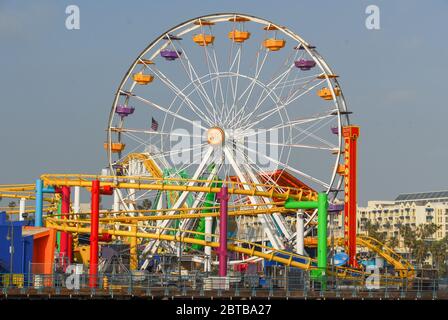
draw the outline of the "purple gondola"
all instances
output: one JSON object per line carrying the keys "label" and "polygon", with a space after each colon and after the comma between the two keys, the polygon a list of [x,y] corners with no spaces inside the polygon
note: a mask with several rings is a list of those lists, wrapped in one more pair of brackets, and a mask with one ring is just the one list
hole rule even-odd
{"label": "purple gondola", "polygon": [[176,59],[179,58],[182,53],[181,51],[168,50],[164,50],[160,52],[160,55],[167,60],[169,60],[171,61]]}
{"label": "purple gondola", "polygon": [[333,127],[332,126],[331,131],[333,134],[338,134],[339,132],[339,131],[338,127]]}
{"label": "purple gondola", "polygon": [[118,105],[115,112],[122,117],[125,117],[129,115],[133,114],[134,110],[134,107],[130,107],[123,105]]}
{"label": "purple gondola", "polygon": [[309,70],[314,67],[316,66],[316,62],[313,60],[309,60],[301,59],[296,61],[295,62],[295,66],[300,69],[304,71]]}

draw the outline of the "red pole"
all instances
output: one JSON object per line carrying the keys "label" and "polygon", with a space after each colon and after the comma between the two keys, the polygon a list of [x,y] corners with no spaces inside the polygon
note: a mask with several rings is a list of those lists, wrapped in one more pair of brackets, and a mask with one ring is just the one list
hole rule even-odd
{"label": "red pole", "polygon": [[90,288],[95,288],[97,285],[98,263],[98,242],[99,220],[99,213],[100,191],[100,184],[99,180],[92,181],[91,198],[91,221],[90,244],[90,259],[89,280],[89,284]]}
{"label": "red pole", "polygon": [[219,193],[217,193],[217,197],[220,202],[220,219],[219,223],[220,229],[218,254],[219,258],[219,276],[224,278],[227,274],[227,229],[228,207],[228,202],[229,198],[228,193],[228,189],[226,185],[223,185]]}
{"label": "red pole", "polygon": [[[61,211],[62,219],[68,219],[68,218],[70,211],[70,187],[66,186],[62,186],[61,191]],[[63,264],[65,267],[65,260],[68,256],[69,258],[69,253],[71,248],[71,244],[69,240],[69,236],[68,232],[62,232],[61,234],[60,247],[60,256],[63,260]]]}
{"label": "red pole", "polygon": [[349,257],[349,264],[353,267],[357,267],[356,252],[357,216],[357,140],[359,136],[360,128],[357,126],[348,126],[343,128],[342,133],[344,138],[345,148],[344,154],[345,158],[344,188],[345,196],[344,221],[344,234],[346,251]]}

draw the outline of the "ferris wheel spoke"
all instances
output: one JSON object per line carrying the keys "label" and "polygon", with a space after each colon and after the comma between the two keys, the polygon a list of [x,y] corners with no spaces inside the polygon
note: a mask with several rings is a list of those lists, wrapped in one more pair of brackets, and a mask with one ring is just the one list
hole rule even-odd
{"label": "ferris wheel spoke", "polygon": [[[160,80],[169,88],[176,94],[182,97],[183,99],[194,113],[200,118],[202,118],[202,117],[211,125],[213,122],[210,117],[210,115],[205,115],[199,107],[181,90],[163,73],[158,69],[156,68],[150,68],[154,73],[158,75]],[[205,109],[208,111],[209,113],[209,109]]]}
{"label": "ferris wheel spoke", "polygon": [[258,155],[260,155],[280,166],[300,175],[305,178],[319,184],[320,185],[326,188],[330,188],[330,185],[312,176],[290,166],[277,160],[262,153],[260,153],[248,147],[243,145],[243,148],[247,149],[249,152],[253,152]]}
{"label": "ferris wheel spoke", "polygon": [[169,156],[180,153],[180,152],[193,151],[202,147],[208,144],[207,142],[199,144],[194,145],[189,148],[178,150],[177,149],[163,152],[159,153],[156,155],[151,158],[153,159],[159,159],[164,158],[167,156]]}
{"label": "ferris wheel spoke", "polygon": [[[288,75],[289,71],[288,70],[281,74],[280,81],[278,81],[274,87],[270,88],[270,84],[275,83],[271,81],[271,82],[266,85],[266,87],[262,92],[256,104],[254,109],[249,113],[246,115],[243,113],[241,117],[236,124],[236,126],[243,125],[246,121],[246,120],[250,119],[252,115],[256,112],[265,100],[269,97],[272,99],[270,92],[274,92],[275,88],[280,84],[282,77],[286,77]],[[265,95],[263,95],[265,91],[269,93],[264,96]],[[281,99],[277,96],[277,100]],[[235,116],[237,117],[240,115],[238,114]]]}
{"label": "ferris wheel spoke", "polygon": [[306,149],[324,150],[327,151],[336,151],[340,149],[336,147],[334,147],[334,148],[326,146],[317,146],[301,144],[288,144],[282,143],[266,142],[262,142],[269,145],[273,145],[285,147],[301,148]]}
{"label": "ferris wheel spoke", "polygon": [[189,123],[204,130],[208,130],[206,128],[195,121],[193,121],[182,116],[177,114],[176,113],[157,104],[151,101],[141,97],[137,95],[134,95],[133,98],[134,98],[161,111],[171,115],[172,116],[179,119]]}
{"label": "ferris wheel spoke", "polygon": [[285,103],[277,104],[273,110],[269,110],[258,115],[257,118],[262,116],[262,118],[252,122],[251,123],[249,127],[246,128],[248,129],[253,128],[255,125],[263,121],[273,115],[284,109],[289,106],[292,102],[303,96],[307,94],[312,90],[321,84],[323,82],[320,82],[310,87],[296,97],[292,100],[287,100]]}
{"label": "ferris wheel spoke", "polygon": [[[256,72],[254,78],[251,83],[246,89],[239,97],[236,103],[238,103],[244,96],[248,89],[249,91],[245,101],[241,108],[242,111],[243,109],[243,115],[245,112],[245,110],[250,97],[251,96],[256,83],[256,81],[260,75],[264,65],[267,59],[269,51],[266,51],[259,68],[256,69]],[[257,58],[257,68],[258,66],[258,56]]]}
{"label": "ferris wheel spoke", "polygon": [[154,131],[152,130],[138,129],[124,128],[110,127],[111,131],[115,132],[128,133],[138,133],[156,135],[178,136],[183,137],[189,137],[202,138],[202,136],[195,135],[189,134],[182,134],[175,131],[169,132]]}
{"label": "ferris wheel spoke", "polygon": [[[318,141],[323,143],[328,146],[332,148],[338,148],[337,146],[320,137],[316,136],[314,133],[310,132],[311,129],[315,129],[312,131],[316,132],[327,126],[327,125],[333,121],[333,119],[330,119],[326,121],[321,124],[320,123],[324,120],[323,119],[321,120],[316,122],[311,125],[307,128],[305,129],[297,127],[294,127],[294,129],[300,131],[297,135],[293,136],[292,139],[295,139],[304,134],[305,134],[305,136],[296,142],[300,142],[305,140],[306,138],[310,137]],[[315,127],[319,124],[321,125],[320,126],[316,128]]]}
{"label": "ferris wheel spoke", "polygon": [[[179,48],[181,48],[183,54],[180,58],[181,63],[189,79],[196,89],[199,97],[203,103],[205,108],[207,108],[207,103],[214,111],[214,106],[201,81],[199,76],[191,62],[185,49],[179,44]],[[176,47],[172,41],[169,37],[169,35],[167,35],[171,44],[176,51],[178,51]],[[199,84],[197,86],[196,82]],[[187,67],[185,64],[186,61]]]}
{"label": "ferris wheel spoke", "polygon": [[[273,92],[277,86],[279,86],[283,79],[288,79],[291,71],[294,67],[294,61],[296,60],[298,53],[297,49],[295,54],[287,57],[286,58],[283,63],[283,66],[287,69],[282,72],[281,68],[277,76],[273,75],[271,81],[265,87],[269,90],[264,90],[262,91],[254,109],[250,114],[254,114],[266,99],[271,96],[268,92]],[[247,116],[243,113],[241,118],[237,125],[244,123],[245,119],[250,119],[250,116]],[[238,114],[234,116],[236,118],[240,115]],[[265,91],[268,93],[264,96]],[[273,88],[270,87],[274,84]],[[293,57],[291,62],[291,56]],[[282,90],[279,96],[281,96]]]}
{"label": "ferris wheel spoke", "polygon": [[[331,113],[327,113],[325,114],[317,115],[313,117],[308,118],[304,118],[292,120],[285,123],[280,124],[273,126],[272,126],[268,129],[263,129],[262,133],[280,129],[287,127],[290,127],[298,125],[302,125],[308,123],[330,118],[332,119],[336,116],[335,115]],[[246,137],[248,137],[254,135],[260,134],[260,132],[255,131],[251,132],[252,128],[247,128],[243,130],[241,134]],[[258,121],[255,125],[259,123],[261,121]]]}
{"label": "ferris wheel spoke", "polygon": [[[229,56],[229,69],[228,74],[231,74],[233,69],[236,64],[236,74],[239,74],[241,57],[241,50],[242,46],[238,44],[238,48],[234,58],[232,60],[232,52],[234,47],[234,43],[232,41],[231,50]],[[238,84],[238,75],[235,80],[235,85],[233,82],[233,77],[229,76],[227,80],[226,92],[225,97],[225,105],[229,104],[228,98],[228,94],[229,88],[230,86],[231,95],[231,99],[234,100],[236,96],[235,86],[236,88]],[[229,115],[230,114],[231,114],[235,107],[235,106],[232,102],[229,112],[224,121],[224,123],[227,123],[227,119]]]}
{"label": "ferris wheel spoke", "polygon": [[[253,127],[259,123],[260,122],[268,118],[268,117],[277,113],[288,106],[292,101],[288,99],[287,99],[285,103],[281,104],[282,98],[280,95],[272,108],[268,108],[268,110],[264,112],[257,115],[255,120],[254,118],[253,121],[250,121],[252,116],[255,112],[255,110],[247,117],[244,119],[245,121],[244,123],[246,126],[249,121],[252,125],[249,128]],[[321,82],[310,87],[301,93],[295,100],[303,96],[308,93],[320,84]],[[307,84],[311,83],[315,79],[311,79],[311,80],[305,83],[302,87],[295,91],[295,92],[299,92],[305,88]],[[256,120],[260,117],[262,117],[262,119]],[[291,96],[291,93],[288,95]]]}

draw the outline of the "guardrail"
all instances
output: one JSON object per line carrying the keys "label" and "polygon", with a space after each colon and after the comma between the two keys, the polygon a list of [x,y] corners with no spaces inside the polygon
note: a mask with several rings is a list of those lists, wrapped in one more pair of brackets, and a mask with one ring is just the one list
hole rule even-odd
{"label": "guardrail", "polygon": [[89,288],[89,275],[85,273],[78,274],[74,272],[70,274],[63,273],[45,274],[0,274],[0,294],[4,298],[10,296],[36,296],[45,297],[58,295],[62,297],[93,296],[108,298],[120,296],[157,297],[199,298],[220,297],[242,297],[253,298],[257,297],[290,298],[375,299],[448,299],[448,291],[446,282],[439,279],[417,279],[411,280],[403,279],[403,283],[381,283],[379,287],[370,288],[356,281],[339,279],[334,277],[326,277],[326,290],[321,289],[321,282],[312,280],[308,272],[290,275],[286,272],[281,276],[260,276],[256,274],[237,274],[223,278],[201,273],[185,275],[171,274],[157,274],[139,271],[139,272],[116,274],[99,274],[96,278],[97,288]]}

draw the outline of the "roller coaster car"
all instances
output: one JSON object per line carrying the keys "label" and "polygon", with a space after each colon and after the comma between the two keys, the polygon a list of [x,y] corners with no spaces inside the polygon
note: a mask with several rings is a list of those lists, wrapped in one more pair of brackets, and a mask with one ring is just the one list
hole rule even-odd
{"label": "roller coaster car", "polygon": [[198,34],[193,36],[193,41],[199,45],[202,46],[208,46],[209,44],[213,44],[215,37],[211,35],[205,34]]}
{"label": "roller coaster car", "polygon": [[246,31],[232,30],[234,31],[229,32],[228,37],[233,41],[239,43],[241,43],[249,39],[250,35],[250,33]]}
{"label": "roller coaster car", "polygon": [[133,80],[139,84],[141,85],[145,85],[150,83],[152,82],[154,78],[152,75],[148,74],[144,74],[140,72],[133,75]]}
{"label": "roller coaster car", "polygon": [[282,39],[279,39],[271,38],[263,41],[263,46],[269,50],[272,51],[278,51],[285,46],[286,41]]}
{"label": "roller coaster car", "polygon": [[[325,87],[321,89],[317,92],[317,94],[318,96],[325,100],[332,100],[333,98],[333,94],[332,96],[331,90]],[[340,96],[340,91],[339,87],[335,87],[334,90],[335,96]]]}

